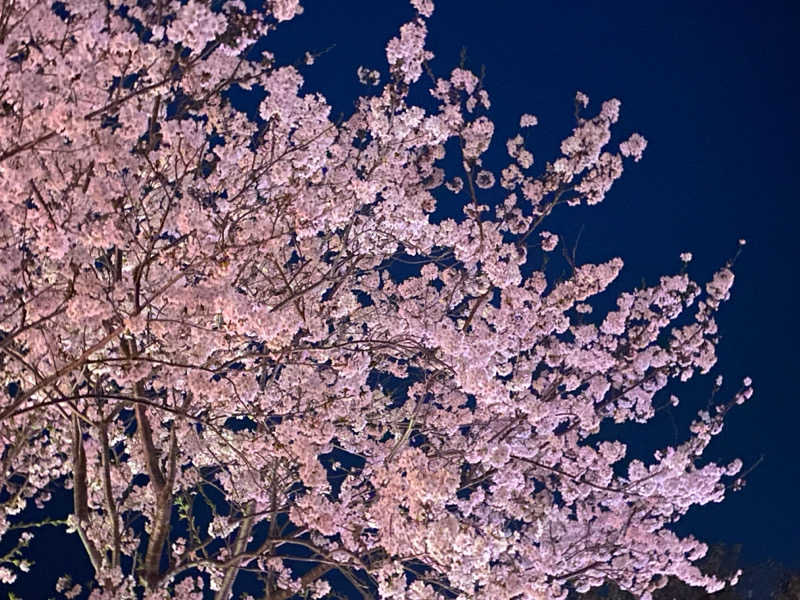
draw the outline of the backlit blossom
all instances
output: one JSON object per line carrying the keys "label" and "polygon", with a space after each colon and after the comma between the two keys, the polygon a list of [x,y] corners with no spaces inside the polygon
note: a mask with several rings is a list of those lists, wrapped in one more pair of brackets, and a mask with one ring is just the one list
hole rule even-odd
{"label": "backlit blossom", "polygon": [[459,177],[455,177],[454,179],[446,183],[445,185],[447,189],[456,194],[460,192],[463,187],[463,180]]}
{"label": "backlit blossom", "polygon": [[392,38],[386,47],[386,55],[389,65],[398,70],[405,82],[410,83],[416,81],[421,75],[423,61],[433,59],[433,53],[424,50],[424,45],[427,29],[421,21],[404,24],[400,30],[400,37]]}
{"label": "backlit blossom", "polygon": [[377,86],[380,81],[380,75],[379,71],[375,70],[371,70],[365,67],[360,66],[357,71],[357,76],[361,84],[368,85]]}
{"label": "backlit blossom", "polygon": [[297,13],[300,8],[298,0],[271,0],[271,7],[273,15],[279,21],[284,21],[292,19]]}
{"label": "backlit blossom", "polygon": [[495,183],[495,177],[493,173],[489,171],[485,170],[481,170],[476,177],[476,183],[479,188],[484,189],[492,188]]}
{"label": "backlit blossom", "polygon": [[0,566],[0,583],[10,584],[16,582],[16,575],[8,568],[4,566]]}
{"label": "backlit blossom", "polygon": [[206,44],[220,34],[225,31],[225,20],[223,15],[214,13],[200,3],[194,0],[190,0],[187,4],[182,7],[178,13],[177,17],[170,25],[167,30],[167,34],[172,41],[181,42],[184,46],[193,48],[195,50],[202,50]]}
{"label": "backlit blossom", "polygon": [[411,0],[411,3],[416,10],[424,17],[429,17],[432,15],[434,8],[434,4],[432,0]]}
{"label": "backlit blossom", "polygon": [[541,246],[544,251],[547,252],[554,250],[557,245],[558,241],[558,236],[550,232],[544,231],[539,234],[542,240],[541,242]]}
{"label": "backlit blossom", "polygon": [[623,156],[628,157],[633,157],[634,161],[637,162],[641,159],[643,152],[647,145],[647,141],[641,135],[634,133],[625,141],[620,144],[620,151]]}

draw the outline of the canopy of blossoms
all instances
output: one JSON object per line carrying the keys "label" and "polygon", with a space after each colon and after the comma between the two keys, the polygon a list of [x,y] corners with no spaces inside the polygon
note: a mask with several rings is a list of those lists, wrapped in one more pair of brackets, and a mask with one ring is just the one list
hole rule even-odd
{"label": "canopy of blossoms", "polygon": [[[592,109],[585,94],[576,95],[576,124],[554,161],[536,165],[522,134],[537,118],[523,115],[519,133],[507,139],[508,165],[495,174],[481,160],[494,134],[489,97],[477,76],[459,67],[443,78],[431,73],[425,42],[432,1],[413,0],[415,15],[387,45],[388,81],[377,70],[359,69],[366,90],[351,116],[335,121],[323,95],[301,91],[302,75],[265,50],[256,61],[246,58],[247,50],[301,10],[297,0],[274,0],[255,10],[241,2],[81,0],[3,0],[0,11],[0,363],[5,393],[0,402],[0,535],[17,544],[0,562],[0,580],[9,583],[32,566],[24,556],[35,530],[18,526],[24,510],[47,506],[57,489],[69,489],[74,507],[65,530],[79,536],[94,571],[93,581],[59,580],[58,597],[228,599],[247,579],[272,600],[307,592],[313,598],[333,597],[329,580],[334,573],[367,598],[553,600],[612,581],[645,599],[671,575],[714,591],[726,584],[692,566],[707,547],[691,537],[681,539],[668,527],[695,505],[719,501],[742,463],[702,463],[701,456],[729,408],[752,395],[749,379],[733,397],[700,414],[679,445],[662,448],[649,461],[627,459],[624,442],[596,440],[602,422],[649,421],[672,379],[685,380],[715,365],[716,312],[734,282],[730,264],[701,285],[681,271],[617,298],[616,309],[595,318],[591,299],[611,285],[624,263],[572,264],[568,276],[556,281],[535,265],[560,242],[542,223],[556,206],[600,203],[628,160],[639,160],[647,142],[636,133],[616,148],[608,147],[621,104],[611,99]],[[224,95],[233,86],[266,91],[255,120],[236,110]],[[428,88],[434,110],[413,105],[407,97],[411,86]],[[433,218],[442,202],[464,206],[457,218]],[[413,263],[411,275],[397,277],[400,259]]]}

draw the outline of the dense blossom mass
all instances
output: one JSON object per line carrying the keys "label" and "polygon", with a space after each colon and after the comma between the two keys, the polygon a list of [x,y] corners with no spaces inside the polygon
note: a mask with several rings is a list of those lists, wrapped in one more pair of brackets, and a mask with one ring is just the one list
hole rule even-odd
{"label": "dense blossom mass", "polygon": [[[701,286],[686,275],[687,252],[678,273],[619,296],[614,310],[596,317],[590,300],[613,282],[624,264],[616,257],[599,264],[576,264],[559,280],[535,266],[560,246],[559,236],[540,227],[556,206],[600,203],[629,159],[639,160],[647,142],[636,133],[613,150],[609,145],[621,102],[609,99],[593,111],[585,93],[575,97],[576,125],[553,162],[534,160],[522,133],[538,123],[529,113],[506,143],[509,164],[495,173],[481,161],[495,133],[481,79],[463,67],[437,78],[425,46],[431,0],[412,0],[413,17],[387,45],[388,72],[360,68],[364,92],[351,116],[335,121],[323,95],[304,91],[300,71],[265,51],[253,59],[252,46],[302,10],[296,0],[271,0],[255,11],[242,2],[82,0],[10,0],[0,11],[0,351],[4,394],[0,403],[0,537],[13,548],[0,559],[0,580],[6,585],[48,566],[28,562],[37,529],[21,525],[62,490],[70,490],[73,511],[61,531],[79,536],[95,576],[80,582],[66,572],[52,592],[60,598],[159,599],[332,597],[331,580],[367,597],[387,599],[557,599],[610,582],[645,599],[671,576],[714,591],[726,584],[692,566],[707,546],[668,527],[695,505],[720,501],[742,463],[704,464],[700,457],[731,406],[752,395],[749,378],[732,398],[698,414],[681,444],[662,448],[646,461],[627,457],[626,444],[597,436],[603,424],[650,420],[660,404],[678,403],[663,390],[669,381],[708,372],[716,360],[716,312],[734,283],[729,264]],[[235,109],[224,93],[235,87],[263,94],[254,119]],[[430,107],[414,106],[407,96],[412,85],[429,89]],[[463,205],[462,213],[444,218],[436,209],[441,201]]]}

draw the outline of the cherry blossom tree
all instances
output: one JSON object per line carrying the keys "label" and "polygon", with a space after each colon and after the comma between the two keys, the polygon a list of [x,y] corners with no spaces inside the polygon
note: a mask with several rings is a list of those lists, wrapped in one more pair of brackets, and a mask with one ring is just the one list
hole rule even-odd
{"label": "cherry blossom tree", "polygon": [[[560,281],[536,266],[561,240],[541,225],[558,205],[599,204],[630,159],[638,161],[647,143],[638,133],[610,150],[611,127],[619,118],[617,99],[591,109],[587,95],[576,95],[576,124],[554,161],[536,165],[523,135],[538,119],[526,114],[507,143],[508,165],[496,174],[481,163],[495,131],[480,78],[462,67],[441,78],[431,72],[425,42],[432,1],[412,0],[414,15],[386,45],[387,69],[359,68],[364,91],[351,116],[335,121],[323,95],[301,91],[300,65],[284,67],[271,52],[247,58],[254,44],[301,11],[297,0],[270,0],[257,10],[241,2],[82,0],[2,0],[0,11],[0,357],[5,394],[0,405],[0,535],[16,544],[0,563],[0,580],[9,583],[32,566],[24,556],[35,529],[19,526],[23,510],[46,506],[58,490],[69,489],[74,503],[65,531],[79,536],[94,571],[93,581],[58,580],[58,597],[228,599],[248,576],[268,599],[339,597],[328,582],[334,573],[364,597],[427,600],[439,598],[556,599],[610,582],[645,599],[671,577],[715,591],[727,584],[693,566],[707,548],[693,537],[679,538],[669,527],[692,506],[721,501],[742,464],[701,463],[701,456],[731,407],[752,395],[749,378],[735,394],[698,415],[681,444],[662,448],[649,461],[631,459],[622,441],[598,441],[603,423],[646,422],[667,402],[667,382],[707,372],[715,364],[716,314],[734,282],[730,263],[703,286],[688,278],[686,254],[677,273],[618,297],[616,309],[595,318],[590,301],[617,278],[623,260],[576,265]],[[233,87],[265,92],[255,120],[234,108],[225,95]],[[407,96],[412,86],[428,88],[436,108],[416,107]],[[437,218],[440,202],[463,204],[459,218]]]}

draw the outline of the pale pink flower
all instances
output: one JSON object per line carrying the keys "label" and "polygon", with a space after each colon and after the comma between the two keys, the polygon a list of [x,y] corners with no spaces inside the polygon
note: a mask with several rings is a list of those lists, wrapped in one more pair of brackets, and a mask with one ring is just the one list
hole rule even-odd
{"label": "pale pink flower", "polygon": [[463,186],[463,181],[460,177],[456,177],[450,181],[445,183],[445,187],[454,194],[458,194],[462,190]]}
{"label": "pale pink flower", "polygon": [[[611,123],[616,123],[619,117],[621,102],[617,99],[610,99],[602,103],[600,116],[606,119]],[[646,143],[642,137],[642,141],[646,146]]]}
{"label": "pale pink flower", "polygon": [[417,80],[422,72],[422,62],[433,58],[433,53],[423,50],[427,31],[423,21],[407,23],[400,28],[400,37],[392,38],[387,45],[386,54],[389,65],[397,69],[406,83],[411,83]]}
{"label": "pale pink flower", "polygon": [[479,81],[478,77],[470,71],[461,68],[457,68],[452,71],[450,81],[456,88],[465,90],[469,94],[473,93]]}
{"label": "pale pink flower", "polygon": [[298,0],[271,0],[271,7],[274,17],[279,21],[286,21],[292,19],[298,12],[300,8]]}
{"label": "pale pink flower", "polygon": [[634,133],[625,141],[620,144],[620,151],[623,156],[628,157],[633,157],[634,161],[637,162],[641,159],[643,152],[647,145],[647,140],[637,133]]}
{"label": "pale pink flower", "polygon": [[357,70],[357,76],[361,84],[368,85],[377,86],[380,81],[380,75],[379,71],[375,70],[371,70],[365,67],[361,66]]}
{"label": "pale pink flower", "polygon": [[477,173],[476,179],[476,184],[479,188],[483,189],[487,189],[493,187],[495,183],[495,178],[494,174],[490,171],[486,170],[482,170]]}
{"label": "pale pink flower", "polygon": [[527,150],[523,148],[518,151],[517,156],[517,162],[522,169],[527,169],[531,167],[533,163],[533,155]]}
{"label": "pale pink flower", "polygon": [[558,237],[557,235],[547,231],[544,231],[539,234],[542,240],[541,245],[543,251],[548,252],[554,250],[558,243]]}
{"label": "pale pink flower", "polygon": [[417,11],[420,15],[426,17],[430,17],[434,10],[434,4],[432,0],[410,0],[412,5]]}
{"label": "pale pink flower", "polygon": [[462,137],[464,141],[464,157],[468,159],[473,158],[477,158],[488,149],[494,130],[494,125],[490,120],[482,116],[477,119],[466,126],[462,132]]}

